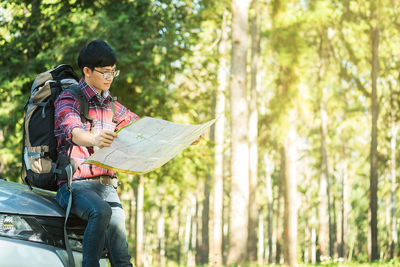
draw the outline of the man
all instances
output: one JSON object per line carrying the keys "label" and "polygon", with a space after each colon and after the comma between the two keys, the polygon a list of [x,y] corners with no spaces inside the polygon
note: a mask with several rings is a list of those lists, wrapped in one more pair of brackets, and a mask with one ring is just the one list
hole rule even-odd
{"label": "man", "polygon": [[[83,259],[82,266],[99,266],[99,260],[105,245],[109,253],[109,259],[112,266],[131,266],[125,227],[125,215],[119,198],[116,192],[117,182],[114,172],[94,165],[82,164],[84,160],[94,153],[95,148],[109,147],[117,135],[115,131],[140,118],[111,97],[109,90],[114,78],[120,73],[116,68],[117,58],[112,48],[105,41],[97,40],[89,43],[81,49],[78,59],[78,65],[82,73],[82,77],[78,85],[89,102],[88,115],[95,119],[81,123],[79,101],[68,91],[61,93],[55,103],[55,134],[57,138],[57,146],[60,153],[66,147],[72,148],[71,155],[71,161],[77,162],[77,168],[72,177],[73,182],[71,186],[73,199],[70,211],[79,217],[88,221],[83,238]],[[59,205],[65,209],[68,203],[69,195],[65,181],[58,181],[59,187],[56,198]],[[115,112],[111,108],[111,101],[115,107]]]}

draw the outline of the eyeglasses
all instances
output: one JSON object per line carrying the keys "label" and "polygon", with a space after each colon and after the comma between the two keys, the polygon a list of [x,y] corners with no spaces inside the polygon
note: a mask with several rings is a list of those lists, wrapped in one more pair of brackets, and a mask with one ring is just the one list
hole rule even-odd
{"label": "eyeglasses", "polygon": [[95,71],[102,74],[104,79],[110,79],[116,77],[120,74],[120,70],[116,70],[111,72],[102,72],[95,69],[93,70]]}

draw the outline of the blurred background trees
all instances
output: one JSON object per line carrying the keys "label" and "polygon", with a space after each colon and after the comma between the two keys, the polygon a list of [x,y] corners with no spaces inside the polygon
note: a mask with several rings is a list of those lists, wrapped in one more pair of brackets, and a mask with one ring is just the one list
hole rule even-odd
{"label": "blurred background trees", "polygon": [[112,0],[9,0],[0,3],[0,175],[9,180],[19,182],[23,112],[33,79],[37,74],[62,63],[71,64],[78,73],[76,60],[80,47],[93,39],[104,39],[116,50],[121,75],[113,82],[112,93],[125,105],[140,116],[152,116],[180,123],[196,124],[219,117],[207,138],[198,145],[187,149],[162,168],[142,176],[120,176],[123,181],[121,196],[127,216],[127,224],[130,246],[137,266],[160,266],[172,263],[191,266],[202,264],[283,263],[294,266],[299,262],[390,260],[399,256],[398,157],[400,82],[400,1],[316,0],[188,1]]}

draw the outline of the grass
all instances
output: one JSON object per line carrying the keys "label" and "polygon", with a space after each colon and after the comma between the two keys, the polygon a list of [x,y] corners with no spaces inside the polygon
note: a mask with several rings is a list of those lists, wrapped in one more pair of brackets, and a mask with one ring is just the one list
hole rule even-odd
{"label": "grass", "polygon": [[387,262],[381,261],[383,262],[364,262],[366,263],[358,262],[343,262],[339,263],[335,262],[323,264],[314,264],[316,265],[310,264],[299,264],[299,266],[304,267],[318,266],[321,267],[361,267],[374,266],[385,267],[400,266],[400,262],[398,261],[385,261]]}
{"label": "grass", "polygon": [[[307,263],[298,263],[298,267],[369,267],[367,266],[376,267],[389,267],[400,266],[400,261],[398,260],[396,261],[361,262],[351,261],[353,262],[332,262],[315,264]],[[285,265],[275,264],[265,264],[261,265],[257,264],[245,264],[241,265],[234,266],[236,267],[280,267]],[[169,262],[164,265],[164,267],[188,267],[188,265],[179,265],[174,262]],[[212,267],[209,265],[198,265],[195,267]],[[109,261],[107,267],[111,266]],[[149,267],[156,267],[156,265],[152,265]],[[132,260],[133,265],[135,260]]]}

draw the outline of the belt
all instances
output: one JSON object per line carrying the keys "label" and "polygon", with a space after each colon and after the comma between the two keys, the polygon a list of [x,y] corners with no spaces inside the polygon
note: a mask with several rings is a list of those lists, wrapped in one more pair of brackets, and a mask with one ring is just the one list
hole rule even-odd
{"label": "belt", "polygon": [[101,176],[97,176],[92,178],[87,179],[87,180],[99,182],[101,184],[106,185],[110,185],[114,187],[116,189],[118,188],[119,184],[118,180],[116,176],[110,177],[112,176],[102,175]]}

